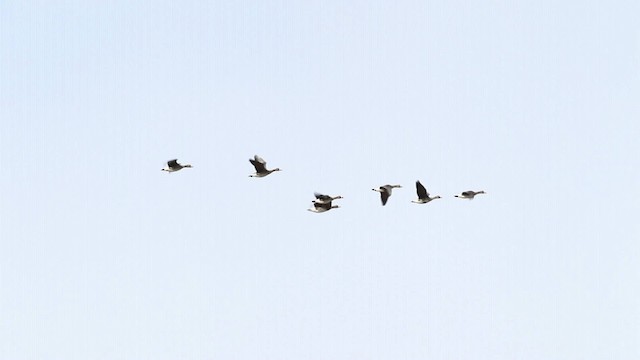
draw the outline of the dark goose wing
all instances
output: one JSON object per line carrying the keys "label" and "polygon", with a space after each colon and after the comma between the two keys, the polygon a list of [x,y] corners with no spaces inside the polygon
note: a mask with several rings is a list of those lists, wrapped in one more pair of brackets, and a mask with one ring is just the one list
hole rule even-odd
{"label": "dark goose wing", "polygon": [[314,196],[319,200],[324,201],[332,200],[332,198],[330,196],[316,192],[314,192]]}
{"label": "dark goose wing", "polygon": [[176,168],[181,166],[177,163],[177,159],[172,159],[167,162],[168,167],[172,168]]}
{"label": "dark goose wing", "polygon": [[427,191],[424,186],[419,182],[421,181],[416,181],[416,188],[417,194],[419,199],[425,199],[429,197],[429,195]]}
{"label": "dark goose wing", "polygon": [[257,155],[256,156],[255,154],[254,159],[249,159],[250,163],[253,165],[256,170],[257,174],[258,173],[266,172],[266,162],[261,158]]}
{"label": "dark goose wing", "polygon": [[387,202],[390,195],[389,191],[385,187],[381,187],[382,192],[380,193],[381,197],[381,201],[383,206],[386,205]]}

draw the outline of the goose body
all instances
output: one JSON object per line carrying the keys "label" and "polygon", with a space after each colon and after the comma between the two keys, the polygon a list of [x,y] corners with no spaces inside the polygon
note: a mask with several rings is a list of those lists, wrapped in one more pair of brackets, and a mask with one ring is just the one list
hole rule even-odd
{"label": "goose body", "polygon": [[342,199],[343,197],[339,195],[334,197],[316,192],[315,191],[314,196],[317,198],[311,202],[318,204],[322,204],[331,203],[333,200]]}
{"label": "goose body", "polygon": [[475,196],[479,194],[485,194],[485,191],[474,191],[468,190],[470,191],[465,191],[463,192],[459,195],[455,195],[455,197],[463,199],[467,199],[471,200],[474,199]]}
{"label": "goose body", "polygon": [[425,187],[421,184],[419,180],[417,181],[416,182],[416,188],[418,199],[416,200],[412,200],[413,203],[421,204],[425,204],[435,199],[438,199],[442,197],[438,196],[430,197],[430,196]]}
{"label": "goose body", "polygon": [[248,175],[251,177],[264,177],[276,171],[282,171],[278,168],[273,169],[269,171],[266,167],[266,161],[257,155],[256,156],[255,154],[253,159],[249,159],[250,163],[253,165],[256,171],[254,174]]}
{"label": "goose body", "polygon": [[317,213],[322,213],[330,210],[335,208],[339,208],[340,207],[338,205],[334,205],[333,206],[331,201],[327,201],[329,202],[323,203],[314,202],[312,208],[306,209],[309,211]]}
{"label": "goose body", "polygon": [[188,164],[182,165],[177,162],[177,159],[172,159],[174,160],[169,160],[166,167],[160,170],[169,172],[169,173],[178,171],[184,168],[192,168],[192,165]]}
{"label": "goose body", "polygon": [[392,189],[395,188],[400,188],[403,186],[397,185],[383,185],[385,186],[381,186],[377,189],[372,189],[372,190],[380,193],[382,205],[385,206],[388,200],[392,193]]}

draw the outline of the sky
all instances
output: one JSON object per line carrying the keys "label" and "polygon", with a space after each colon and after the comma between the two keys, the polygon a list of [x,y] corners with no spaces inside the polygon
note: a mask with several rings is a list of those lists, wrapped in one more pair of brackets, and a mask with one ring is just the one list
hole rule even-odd
{"label": "sky", "polygon": [[[638,359],[640,355],[640,145],[640,4],[636,1],[234,1],[92,1],[0,1],[0,359],[275,359],[494,359]],[[308,212],[314,191],[343,196],[339,208],[320,214]],[[254,153],[283,170],[263,178],[250,178]],[[425,205],[414,204],[416,179],[441,198]],[[400,184],[384,208],[373,188],[386,184]],[[170,174],[159,170],[175,158],[194,167]],[[453,198],[466,189],[487,191],[472,201]]]}

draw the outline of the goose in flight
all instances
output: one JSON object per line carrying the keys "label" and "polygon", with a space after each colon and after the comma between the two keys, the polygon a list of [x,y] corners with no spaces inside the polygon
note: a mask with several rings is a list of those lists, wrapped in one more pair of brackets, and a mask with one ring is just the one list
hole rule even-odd
{"label": "goose in flight", "polygon": [[264,177],[276,171],[282,171],[278,168],[276,168],[271,170],[267,170],[266,167],[266,163],[262,158],[257,155],[255,155],[253,159],[249,159],[249,160],[254,167],[257,173],[249,175],[251,177]]}
{"label": "goose in flight", "polygon": [[343,197],[339,195],[334,197],[316,192],[314,192],[314,196],[317,198],[311,202],[318,204],[322,204],[331,203],[331,201],[339,199],[342,199]]}
{"label": "goose in flight", "polygon": [[391,196],[393,187],[394,188],[400,188],[403,186],[397,185],[383,185],[385,186],[380,186],[379,189],[372,189],[372,190],[380,193],[381,197],[381,201],[383,206],[387,203],[389,197]]}
{"label": "goose in flight", "polygon": [[417,181],[416,182],[416,188],[418,199],[416,200],[412,200],[413,203],[421,204],[425,204],[435,199],[438,199],[442,197],[438,196],[430,197],[430,196],[425,187],[421,184],[419,180]]}
{"label": "goose in flight", "polygon": [[192,165],[188,164],[182,165],[177,162],[177,159],[172,159],[174,160],[169,160],[166,167],[160,170],[169,172],[169,173],[178,171],[184,168],[192,168]]}
{"label": "goose in flight", "polygon": [[470,191],[465,191],[463,192],[459,195],[455,195],[455,197],[463,199],[467,199],[471,200],[474,199],[475,196],[479,194],[485,194],[485,191],[474,191],[468,190]]}
{"label": "goose in flight", "polygon": [[309,211],[317,213],[322,213],[330,210],[335,208],[339,208],[341,206],[336,205],[332,205],[331,201],[324,203],[313,202],[313,208],[306,209]]}

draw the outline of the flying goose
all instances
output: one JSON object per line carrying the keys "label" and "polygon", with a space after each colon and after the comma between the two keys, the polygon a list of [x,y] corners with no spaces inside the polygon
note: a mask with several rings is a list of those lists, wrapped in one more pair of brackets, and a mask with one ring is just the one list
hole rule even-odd
{"label": "flying goose", "polygon": [[262,158],[255,154],[254,159],[249,159],[249,160],[254,167],[257,173],[249,175],[251,177],[264,177],[276,171],[282,171],[278,168],[276,168],[271,170],[267,170],[266,167],[266,163]]}
{"label": "flying goose", "polygon": [[485,191],[477,191],[479,192],[468,190],[470,191],[465,191],[463,192],[459,195],[455,195],[455,197],[463,199],[467,199],[471,200],[474,199],[475,196],[479,194],[485,194]]}
{"label": "flying goose", "polygon": [[400,188],[403,186],[397,185],[383,185],[385,186],[380,186],[379,189],[372,189],[372,190],[380,193],[381,197],[381,201],[383,206],[386,205],[388,198],[391,196],[393,187],[394,188]]}
{"label": "flying goose", "polygon": [[435,199],[438,199],[442,197],[438,196],[430,197],[430,196],[425,187],[421,184],[419,180],[417,181],[416,182],[416,188],[418,199],[416,200],[412,200],[413,203],[421,204],[425,204]]}
{"label": "flying goose", "polygon": [[339,208],[341,206],[336,205],[332,205],[331,201],[329,201],[325,203],[314,202],[313,205],[315,207],[311,208],[307,209],[307,210],[312,212],[319,213],[325,212],[335,208]]}
{"label": "flying goose", "polygon": [[339,195],[334,197],[316,192],[314,192],[314,196],[317,198],[311,202],[321,204],[331,203],[331,201],[339,199],[342,199],[343,197]]}
{"label": "flying goose", "polygon": [[188,164],[182,165],[177,162],[177,159],[172,159],[174,160],[169,160],[166,167],[160,170],[169,172],[169,173],[178,171],[182,169],[183,168],[192,168],[192,165]]}

